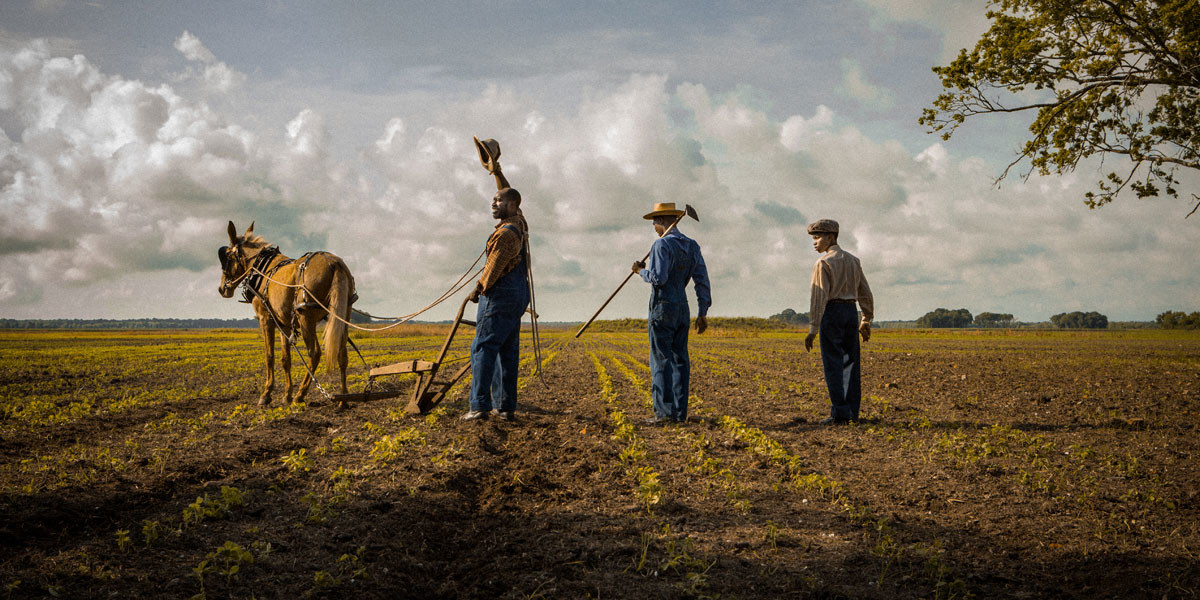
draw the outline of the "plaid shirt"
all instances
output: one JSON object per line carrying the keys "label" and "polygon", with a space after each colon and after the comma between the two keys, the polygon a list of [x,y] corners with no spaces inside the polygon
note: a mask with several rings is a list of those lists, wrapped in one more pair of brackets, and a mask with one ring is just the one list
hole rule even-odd
{"label": "plaid shirt", "polygon": [[[524,242],[524,237],[528,235],[528,226],[519,208],[514,216],[501,220],[487,241],[486,250],[487,260],[479,280],[480,288],[485,293],[501,278],[509,273],[520,263]],[[520,236],[504,225],[513,225],[521,231]]]}

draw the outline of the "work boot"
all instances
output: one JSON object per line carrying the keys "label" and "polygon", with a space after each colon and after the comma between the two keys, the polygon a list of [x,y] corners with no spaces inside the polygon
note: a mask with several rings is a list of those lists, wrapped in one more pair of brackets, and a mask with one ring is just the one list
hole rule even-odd
{"label": "work boot", "polygon": [[465,421],[482,420],[486,420],[490,414],[485,411],[477,411],[471,410],[464,414],[460,418]]}
{"label": "work boot", "polygon": [[504,421],[515,421],[515,412],[511,411],[493,410],[491,414]]}
{"label": "work boot", "polygon": [[821,425],[843,425],[848,423],[850,421],[847,419],[836,419],[832,417],[827,417],[820,420],[819,423]]}

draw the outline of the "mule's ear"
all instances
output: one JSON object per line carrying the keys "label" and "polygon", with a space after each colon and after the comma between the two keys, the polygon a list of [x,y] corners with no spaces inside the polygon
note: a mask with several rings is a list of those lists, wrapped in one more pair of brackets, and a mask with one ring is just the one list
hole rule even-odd
{"label": "mule's ear", "polygon": [[253,220],[243,235],[249,235],[253,230],[254,225],[254,221]]}
{"label": "mule's ear", "polygon": [[229,221],[228,226],[228,233],[230,240],[230,246],[237,246],[238,238],[235,225],[232,221]]}

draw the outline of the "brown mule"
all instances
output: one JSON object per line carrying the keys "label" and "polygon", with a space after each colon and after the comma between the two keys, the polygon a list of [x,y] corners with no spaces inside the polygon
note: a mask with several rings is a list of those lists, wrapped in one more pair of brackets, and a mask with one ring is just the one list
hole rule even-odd
{"label": "brown mule", "polygon": [[[356,297],[353,277],[342,259],[328,252],[310,253],[297,260],[290,259],[253,232],[253,222],[240,237],[232,221],[228,225],[229,245],[218,250],[222,270],[222,279],[219,290],[222,297],[231,298],[240,283],[247,283],[247,295],[258,319],[265,346],[266,379],[259,401],[259,406],[269,405],[274,384],[274,336],[276,328],[280,329],[281,344],[283,348],[282,365],[286,383],[285,395],[292,401],[303,401],[323,353],[317,342],[316,327],[321,320],[328,318],[324,333],[324,351],[330,355],[329,369],[332,374],[335,363],[340,371],[341,394],[347,393],[346,376],[348,359],[347,348],[348,332],[343,320],[330,317],[325,307],[348,322],[352,305]],[[291,356],[289,340],[295,330],[299,330],[308,354],[311,373],[306,373],[296,394],[292,397]]]}

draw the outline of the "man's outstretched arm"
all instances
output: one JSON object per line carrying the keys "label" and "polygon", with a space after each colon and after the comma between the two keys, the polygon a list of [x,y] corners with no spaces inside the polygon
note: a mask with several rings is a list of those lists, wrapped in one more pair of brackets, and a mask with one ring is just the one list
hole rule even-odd
{"label": "man's outstretched arm", "polygon": [[498,162],[494,163],[494,167],[491,172],[494,176],[497,184],[497,189],[500,190],[506,189],[511,187],[503,173]]}

